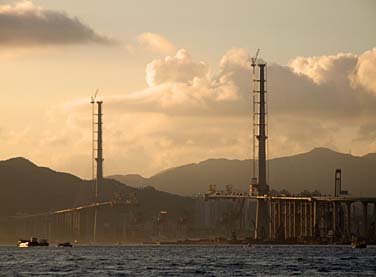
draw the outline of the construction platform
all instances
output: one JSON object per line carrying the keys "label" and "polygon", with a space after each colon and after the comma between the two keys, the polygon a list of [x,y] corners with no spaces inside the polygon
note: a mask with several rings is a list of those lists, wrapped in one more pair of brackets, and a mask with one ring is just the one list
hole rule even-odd
{"label": "construction platform", "polygon": [[[325,196],[274,195],[256,195],[226,191],[219,192],[211,190],[205,196],[205,200],[225,199],[232,200],[250,199],[257,202],[257,210],[261,203],[267,206],[267,225],[260,230],[261,236],[254,238],[265,240],[303,241],[316,240],[331,242],[350,241],[352,237],[363,237],[369,240],[375,240],[376,236],[375,232],[376,212],[376,197]],[[370,208],[374,208],[370,214],[369,210]],[[256,209],[256,216],[260,215]]]}

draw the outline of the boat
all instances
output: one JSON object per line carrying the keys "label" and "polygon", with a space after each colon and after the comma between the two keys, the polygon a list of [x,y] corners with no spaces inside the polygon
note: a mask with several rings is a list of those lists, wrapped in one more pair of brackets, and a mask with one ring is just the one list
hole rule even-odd
{"label": "boat", "polygon": [[30,240],[26,240],[22,239],[19,240],[17,246],[20,247],[24,248],[26,247],[43,246],[49,246],[48,240],[46,239],[42,239],[38,240],[36,237],[32,237]]}
{"label": "boat", "polygon": [[73,245],[69,242],[63,242],[65,243],[60,243],[56,246],[59,247],[73,247]]}
{"label": "boat", "polygon": [[353,239],[351,243],[352,248],[366,248],[367,246],[366,241],[364,240]]}

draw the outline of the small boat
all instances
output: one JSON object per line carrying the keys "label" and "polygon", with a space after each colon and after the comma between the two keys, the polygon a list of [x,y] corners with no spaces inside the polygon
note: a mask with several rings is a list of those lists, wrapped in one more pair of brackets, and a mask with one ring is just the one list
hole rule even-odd
{"label": "small boat", "polygon": [[352,248],[366,248],[367,246],[366,241],[364,240],[353,239],[351,244]]}
{"label": "small boat", "polygon": [[56,246],[59,247],[73,247],[73,245],[69,242],[63,242],[65,243],[60,243]]}
{"label": "small boat", "polygon": [[30,242],[31,241],[27,240],[20,239],[17,244],[18,247],[28,247]]}
{"label": "small boat", "polygon": [[32,237],[31,240],[26,240],[20,239],[18,242],[17,246],[20,247],[25,248],[25,247],[42,246],[49,246],[48,240],[46,239],[40,239],[38,242],[38,239],[34,237]]}

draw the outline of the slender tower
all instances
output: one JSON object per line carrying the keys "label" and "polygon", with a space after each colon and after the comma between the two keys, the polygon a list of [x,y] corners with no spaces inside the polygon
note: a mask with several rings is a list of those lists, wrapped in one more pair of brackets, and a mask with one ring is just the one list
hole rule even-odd
{"label": "slender tower", "polygon": [[[258,143],[258,179],[254,178],[257,182],[256,186],[258,195],[265,195],[269,194],[269,187],[267,183],[266,148],[266,142],[267,138],[266,129],[266,91],[265,87],[266,79],[266,64],[262,63],[257,64],[259,70],[259,80],[254,79],[254,84],[259,83],[258,90],[256,84],[254,87],[254,93],[259,96],[254,98],[254,109],[256,108],[254,119],[256,119],[255,127],[256,126],[255,138]],[[268,227],[268,203],[266,199],[258,199],[257,201],[255,239],[262,239],[267,237]],[[254,63],[253,67],[257,66]]]}
{"label": "slender tower", "polygon": [[[97,146],[96,150],[97,152],[96,159],[95,157],[97,167],[96,170],[95,197],[95,202],[99,202],[102,200],[103,194],[103,157],[102,134],[102,105],[103,101],[97,101],[98,110],[97,111]],[[97,240],[97,229],[98,213],[98,209],[96,206],[94,209],[93,236],[93,242],[95,243]]]}
{"label": "slender tower", "polygon": [[96,162],[97,166],[96,175],[96,188],[95,193],[96,199],[100,198],[103,188],[102,189],[103,173],[103,156],[102,135],[102,105],[103,101],[97,101],[98,108],[97,119],[97,153]]}
{"label": "slender tower", "polygon": [[266,94],[265,85],[265,70],[266,64],[258,64],[260,77],[259,82],[259,131],[257,136],[258,144],[258,155],[259,159],[258,172],[258,193],[262,195],[266,194],[270,191],[267,184],[266,171],[266,138],[267,140],[266,131],[266,109],[265,92]]}

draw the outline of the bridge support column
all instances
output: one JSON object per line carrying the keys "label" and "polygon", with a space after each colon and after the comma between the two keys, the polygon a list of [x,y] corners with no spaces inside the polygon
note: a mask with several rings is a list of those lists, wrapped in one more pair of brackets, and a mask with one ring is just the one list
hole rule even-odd
{"label": "bridge support column", "polygon": [[376,236],[376,204],[374,201],[373,206],[373,228],[372,239],[375,240]]}
{"label": "bridge support column", "polygon": [[332,205],[332,225],[333,235],[336,236],[337,228],[337,207],[336,202],[333,202]]}
{"label": "bridge support column", "polygon": [[362,235],[366,238],[368,238],[368,230],[369,232],[368,223],[368,203],[366,202],[362,202],[363,208],[363,215],[362,213],[363,219],[363,233]]}
{"label": "bridge support column", "polygon": [[278,219],[277,224],[278,222],[277,229],[279,233],[282,225],[282,210],[281,203],[278,199]]}
{"label": "bridge support column", "polygon": [[351,207],[352,203],[351,202],[347,202],[346,205],[346,212],[345,219],[346,217],[345,224],[345,236],[346,240],[350,240],[351,238]]}
{"label": "bridge support column", "polygon": [[294,199],[293,204],[293,237],[295,238],[297,237],[296,234],[297,236],[296,231],[296,202]]}
{"label": "bridge support column", "polygon": [[272,239],[273,239],[274,236],[273,231],[274,219],[273,221],[274,211],[274,204],[272,200],[270,198],[269,203],[269,238]]}
{"label": "bridge support column", "polygon": [[268,210],[267,200],[265,199],[257,199],[256,221],[255,239],[264,239],[268,237],[268,213],[267,208]]}
{"label": "bridge support column", "polygon": [[273,234],[273,238],[275,239],[277,238],[278,224],[278,203],[276,200],[274,203],[274,223]]}
{"label": "bridge support column", "polygon": [[283,200],[283,204],[284,220],[284,238],[286,241],[288,233],[287,230],[288,225],[287,218],[287,204],[286,199],[284,202]]}
{"label": "bridge support column", "polygon": [[313,235],[313,203],[311,200],[309,203],[309,235],[312,239]]}
{"label": "bridge support column", "polygon": [[308,235],[308,217],[307,204],[308,203],[304,202],[304,237],[307,237]]}
{"label": "bridge support column", "polygon": [[313,236],[316,237],[317,235],[316,231],[318,227],[317,220],[317,203],[315,200],[313,203],[313,228],[314,228],[313,232]]}
{"label": "bridge support column", "polygon": [[299,201],[299,237],[302,238],[304,236],[303,231],[303,202],[301,201]]}
{"label": "bridge support column", "polygon": [[288,201],[288,237],[291,238],[292,236],[292,205],[291,201]]}

